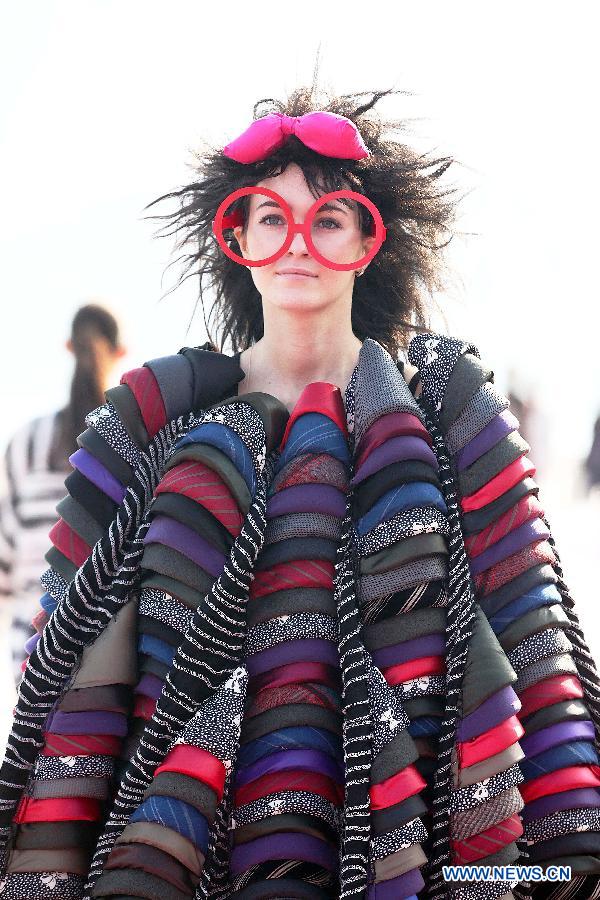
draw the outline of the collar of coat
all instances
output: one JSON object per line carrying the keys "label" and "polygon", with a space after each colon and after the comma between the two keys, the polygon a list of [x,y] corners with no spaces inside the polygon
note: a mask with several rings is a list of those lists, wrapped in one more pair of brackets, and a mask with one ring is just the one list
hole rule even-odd
{"label": "collar of coat", "polygon": [[[256,490],[227,563],[208,594],[211,603],[200,603],[175,657],[153,717],[121,781],[90,867],[88,890],[101,878],[112,847],[151,784],[155,769],[181,735],[209,735],[214,708],[230,710],[224,762],[231,764],[237,747],[247,672],[243,665],[243,647],[247,632],[245,603],[253,576],[253,566],[265,538],[267,493],[274,474],[273,448],[277,446],[288,418],[287,408],[268,394],[230,395],[244,374],[234,358],[205,348],[184,348],[178,356],[146,363],[163,386],[164,423],[154,430],[150,416],[142,420],[149,437],[146,447],[128,416],[129,461],[133,474],[117,516],[69,585],[54,574],[45,581],[60,601],[30,657],[21,685],[7,755],[0,773],[0,827],[5,841],[11,832],[11,821],[43,742],[44,722],[66,689],[77,689],[102,646],[97,637],[130,627],[136,613],[131,599],[139,584],[148,512],[155,491],[182,439],[207,422],[223,422],[237,433],[250,451],[256,477]],[[360,351],[355,388],[355,446],[377,418],[393,412],[411,413],[423,423],[431,435],[446,504],[449,545],[446,620],[448,698],[433,792],[433,835],[435,854],[429,861],[431,890],[441,890],[441,866],[450,860],[449,829],[456,725],[462,710],[472,705],[468,692],[476,689],[477,672],[472,669],[463,683],[467,654],[479,666],[490,649],[497,651],[497,641],[474,599],[459,518],[457,493],[440,424],[445,386],[458,359],[466,352],[479,356],[474,346],[447,337],[426,335],[411,341],[408,360],[419,369],[424,394],[417,402],[392,357],[377,341],[366,339]],[[343,898],[366,898],[372,853],[369,825],[370,771],[387,744],[395,740],[403,764],[419,755],[407,730],[408,718],[397,696],[391,691],[364,644],[356,591],[356,560],[352,551],[352,493],[349,487],[335,571],[335,595],[342,676],[346,782],[340,878]],[[230,796],[227,789],[215,823],[213,843],[202,875],[205,895],[226,878],[226,861],[220,851],[227,837]],[[128,395],[118,389],[106,394],[114,410],[127,412]],[[123,379],[135,396],[135,378]],[[104,413],[97,411],[87,421],[97,423]]]}

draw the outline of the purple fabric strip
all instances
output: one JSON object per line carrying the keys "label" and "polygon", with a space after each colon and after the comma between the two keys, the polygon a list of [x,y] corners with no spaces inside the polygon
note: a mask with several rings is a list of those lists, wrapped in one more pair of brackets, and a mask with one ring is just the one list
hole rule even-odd
{"label": "purple fabric strip", "polygon": [[375,665],[382,668],[410,661],[424,656],[445,655],[446,647],[445,634],[430,634],[373,651],[372,655]]}
{"label": "purple fabric strip", "polygon": [[53,715],[47,731],[57,734],[103,734],[119,736],[126,736],[128,727],[127,716],[123,714],[104,711],[89,711],[68,713],[57,711]]}
{"label": "purple fabric strip", "polygon": [[180,552],[214,577],[218,577],[221,573],[227,558],[192,529],[167,516],[158,516],[153,519],[146,535],[143,540],[144,544],[159,543]]}
{"label": "purple fabric strip", "polygon": [[475,558],[470,560],[471,575],[477,575],[522,549],[532,542],[545,539],[549,536],[550,532],[540,517],[536,516],[513,530]]}
{"label": "purple fabric strip", "polygon": [[456,741],[463,742],[469,740],[480,735],[514,715],[521,709],[521,701],[511,685],[507,685],[488,698],[475,710],[459,721],[456,733]]}
{"label": "purple fabric strip", "polygon": [[309,749],[302,749],[298,750],[285,750],[268,755],[249,765],[238,770],[235,780],[236,789],[266,774],[293,769],[319,773],[330,778],[340,784],[344,784],[344,770],[342,765],[327,754],[317,750]]}
{"label": "purple fabric strip", "polygon": [[[412,414],[399,412],[384,415],[376,419],[364,434],[361,444],[365,442],[368,436],[369,439],[376,439],[381,444],[392,437],[397,436],[399,430],[417,429],[423,435],[423,439],[427,441],[427,433],[423,425],[417,417]],[[360,450],[360,446],[356,450]]]}
{"label": "purple fabric strip", "polygon": [[335,871],[338,864],[338,851],[324,841],[309,835],[298,833],[287,833],[283,832],[262,837],[236,846],[232,851],[230,859],[230,869],[233,874],[239,874],[246,871],[252,867],[268,860],[280,859],[291,860],[300,860],[322,866],[330,871]]}
{"label": "purple fabric strip", "polygon": [[300,639],[298,640],[286,641],[252,655],[246,657],[246,663],[250,676],[260,674],[269,670],[289,663],[306,661],[324,663],[336,667],[340,665],[338,652],[337,648],[332,641],[321,639]]}
{"label": "purple fabric strip", "polygon": [[525,823],[544,817],[555,812],[568,809],[589,808],[600,807],[600,789],[594,788],[584,788],[558,792],[548,795],[526,804],[520,814]]}
{"label": "purple fabric strip", "polygon": [[481,456],[502,440],[506,435],[519,428],[519,421],[509,410],[505,410],[496,416],[470,441],[456,455],[457,470],[462,471],[474,462]]}
{"label": "purple fabric strip", "polygon": [[25,653],[30,654],[40,639],[41,637],[41,633],[37,633],[28,638],[24,645]]}
{"label": "purple fabric strip", "polygon": [[153,699],[158,699],[162,691],[163,682],[159,677],[149,673],[144,673],[135,689],[135,693],[147,696]]}
{"label": "purple fabric strip", "polygon": [[101,463],[88,451],[84,448],[80,448],[69,457],[69,463],[74,467],[91,482],[113,500],[120,505],[123,499],[126,490],[125,486],[114,477],[105,466]]}
{"label": "purple fabric strip", "polygon": [[430,465],[434,471],[438,472],[438,464],[435,455],[427,443],[422,438],[410,436],[393,437],[371,452],[350,482],[354,486],[360,483],[386,466],[396,462],[411,459],[420,460]]}
{"label": "purple fabric strip", "polygon": [[405,900],[424,888],[425,885],[423,877],[419,868],[415,868],[395,878],[373,884],[368,887],[368,900]]}
{"label": "purple fabric strip", "polygon": [[344,517],[346,509],[346,495],[338,489],[330,485],[316,484],[303,484],[286,488],[272,495],[267,502],[266,512],[268,519],[287,514],[307,512],[327,514],[340,518]]}
{"label": "purple fabric strip", "polygon": [[577,721],[563,721],[544,728],[528,736],[523,736],[520,740],[520,744],[528,759],[557,745],[571,741],[584,740],[593,740],[595,732],[592,720],[579,720]]}

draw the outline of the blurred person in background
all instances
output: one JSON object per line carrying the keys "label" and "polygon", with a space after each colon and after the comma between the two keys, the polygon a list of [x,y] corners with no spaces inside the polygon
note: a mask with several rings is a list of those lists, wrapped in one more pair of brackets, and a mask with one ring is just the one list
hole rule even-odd
{"label": "blurred person in background", "polygon": [[591,448],[585,461],[584,466],[588,491],[598,487],[600,484],[600,414],[596,419],[594,425],[594,430]]}
{"label": "blurred person in background", "polygon": [[25,642],[36,633],[30,622],[39,609],[39,577],[47,565],[44,558],[48,542],[48,532],[56,520],[56,505],[64,497],[64,482],[71,470],[68,457],[77,450],[77,437],[85,428],[84,416],[104,402],[104,391],[109,384],[113,367],[125,352],[120,342],[118,323],[112,314],[102,306],[90,304],[81,307],[74,316],[66,348],[74,355],[75,363],[68,403],[57,412],[35,418],[18,430],[11,439],[4,456],[4,476],[0,501],[0,594],[11,606],[10,644],[15,682],[20,680],[23,662],[26,656]]}
{"label": "blurred person in background", "polygon": [[523,374],[515,369],[510,369],[508,376],[507,398],[510,404],[510,410],[520,423],[520,434],[530,447],[532,460],[535,464],[538,480],[547,477],[549,462],[549,423],[546,418],[534,385],[523,382]]}

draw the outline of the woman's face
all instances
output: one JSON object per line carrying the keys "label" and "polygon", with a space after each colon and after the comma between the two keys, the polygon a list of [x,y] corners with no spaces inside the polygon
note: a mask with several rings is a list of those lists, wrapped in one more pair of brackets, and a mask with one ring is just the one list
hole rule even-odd
{"label": "woman's face", "polygon": [[[274,262],[264,266],[249,268],[255,285],[264,300],[282,308],[318,308],[343,299],[351,302],[355,273],[351,271],[338,271],[322,265],[310,254],[302,234],[296,233],[287,252]],[[357,209],[336,201],[333,209],[322,208],[315,217],[312,229],[313,240],[322,242],[318,247],[329,259],[333,255],[343,263],[361,259],[370,249],[375,238],[362,234]],[[240,225],[234,229],[243,257],[253,259],[267,258],[280,247],[286,232],[285,216],[276,204],[264,196],[251,194],[245,230]],[[276,192],[290,205],[295,222],[302,223],[315,199],[308,186],[301,168],[295,163],[290,163],[282,173],[263,180],[257,183]],[[289,269],[300,270],[303,274],[292,274]]]}

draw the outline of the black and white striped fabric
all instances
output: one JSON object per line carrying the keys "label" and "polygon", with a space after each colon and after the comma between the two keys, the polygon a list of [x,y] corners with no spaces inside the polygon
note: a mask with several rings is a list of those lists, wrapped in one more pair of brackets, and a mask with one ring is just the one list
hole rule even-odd
{"label": "black and white striped fabric", "polygon": [[48,532],[56,520],[56,506],[65,494],[64,482],[71,469],[52,469],[51,452],[57,425],[56,413],[34,419],[16,432],[10,441],[3,458],[4,471],[0,480],[0,600],[10,606],[10,629],[9,638],[15,684],[22,676],[21,665],[27,655],[23,645],[35,632],[31,625],[32,618],[39,611],[39,580],[47,565],[44,556],[48,548]]}

